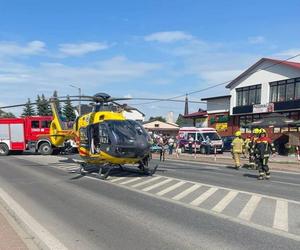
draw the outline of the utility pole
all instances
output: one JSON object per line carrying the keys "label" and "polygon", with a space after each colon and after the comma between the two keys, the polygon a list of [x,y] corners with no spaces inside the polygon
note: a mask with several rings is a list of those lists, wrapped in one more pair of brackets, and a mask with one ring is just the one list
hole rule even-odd
{"label": "utility pole", "polygon": [[71,84],[68,86],[78,89],[79,93],[79,97],[78,110],[79,116],[81,116],[81,88],[77,86],[75,86]]}

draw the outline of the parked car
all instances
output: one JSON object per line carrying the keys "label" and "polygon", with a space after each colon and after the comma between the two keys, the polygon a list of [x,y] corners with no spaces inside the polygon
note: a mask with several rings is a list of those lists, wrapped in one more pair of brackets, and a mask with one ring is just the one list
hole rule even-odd
{"label": "parked car", "polygon": [[231,144],[234,138],[234,136],[224,136],[223,138],[222,136],[223,144],[223,151],[230,151],[231,149]]}

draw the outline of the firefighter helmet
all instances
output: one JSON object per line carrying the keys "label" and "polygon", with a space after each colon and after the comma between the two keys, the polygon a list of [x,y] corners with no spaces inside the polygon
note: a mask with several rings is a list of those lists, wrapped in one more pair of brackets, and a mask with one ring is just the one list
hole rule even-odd
{"label": "firefighter helmet", "polygon": [[253,131],[254,134],[260,134],[260,129],[259,128],[255,128]]}
{"label": "firefighter helmet", "polygon": [[239,137],[239,135],[240,137],[242,133],[241,132],[241,131],[236,131],[235,134],[235,136]]}
{"label": "firefighter helmet", "polygon": [[260,130],[260,134],[266,134],[266,130],[262,128]]}

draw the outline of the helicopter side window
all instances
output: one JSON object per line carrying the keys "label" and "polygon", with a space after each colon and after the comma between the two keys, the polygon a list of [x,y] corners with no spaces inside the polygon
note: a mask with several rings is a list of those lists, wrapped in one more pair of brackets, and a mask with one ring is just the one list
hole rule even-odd
{"label": "helicopter side window", "polygon": [[83,146],[88,144],[88,142],[87,129],[85,128],[80,128],[79,133],[81,145],[83,145]]}

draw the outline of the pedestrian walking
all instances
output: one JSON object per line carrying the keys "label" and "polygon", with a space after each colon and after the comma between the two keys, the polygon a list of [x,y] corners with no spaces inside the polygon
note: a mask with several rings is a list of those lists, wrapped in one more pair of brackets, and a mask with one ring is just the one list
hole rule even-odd
{"label": "pedestrian walking", "polygon": [[243,153],[244,149],[244,142],[241,136],[241,131],[236,131],[235,134],[236,137],[235,138],[232,142],[231,147],[232,145],[232,149],[231,150],[235,164],[235,166],[237,170],[241,167],[241,163],[240,158],[241,160],[241,154]]}
{"label": "pedestrian walking", "polygon": [[258,169],[259,173],[258,180],[269,179],[270,179],[270,170],[268,165],[268,161],[271,154],[275,154],[275,149],[274,145],[269,137],[267,137],[267,133],[266,133],[265,129],[261,129],[260,132],[260,136],[257,140],[255,146],[255,153],[258,160]]}

